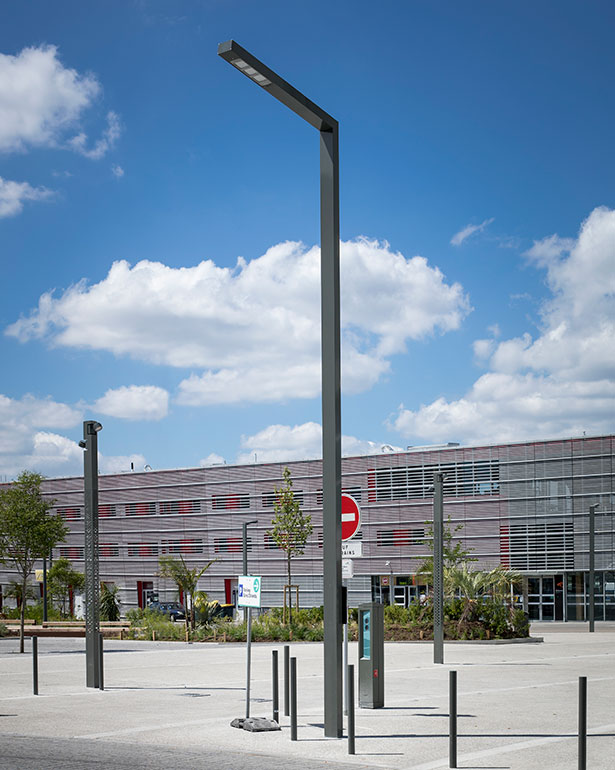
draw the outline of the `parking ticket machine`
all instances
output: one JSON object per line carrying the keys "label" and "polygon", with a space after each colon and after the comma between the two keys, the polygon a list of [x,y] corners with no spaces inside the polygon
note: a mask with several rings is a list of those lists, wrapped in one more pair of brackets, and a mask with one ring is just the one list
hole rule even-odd
{"label": "parking ticket machine", "polygon": [[359,679],[359,708],[384,708],[384,606],[379,603],[368,603],[359,606],[359,661],[358,665]]}

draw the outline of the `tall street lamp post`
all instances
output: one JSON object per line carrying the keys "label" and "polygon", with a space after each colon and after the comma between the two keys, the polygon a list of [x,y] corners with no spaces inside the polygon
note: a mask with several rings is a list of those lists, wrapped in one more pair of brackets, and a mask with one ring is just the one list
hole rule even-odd
{"label": "tall street lamp post", "polygon": [[100,682],[99,647],[100,614],[99,609],[99,542],[98,533],[98,433],[103,426],[97,421],[84,421],[83,426],[84,439],[78,443],[84,450],[84,507],[85,541],[85,604],[86,626],[86,687],[99,688]]}
{"label": "tall street lamp post", "polygon": [[444,580],[443,547],[444,538],[443,527],[443,485],[444,473],[436,472],[434,476],[434,513],[433,536],[433,586],[434,596],[433,605],[434,617],[433,621],[434,647],[434,663],[443,665],[444,659],[443,647],[444,635]]}
{"label": "tall street lamp post", "polygon": [[324,729],[326,737],[341,737],[343,716],[342,689],[341,551],[341,421],[340,398],[340,298],[339,275],[339,179],[338,122],[233,40],[219,44],[219,55],[319,131],[320,140],[321,244],[321,324],[323,466],[323,528],[324,658]]}
{"label": "tall street lamp post", "polygon": [[595,632],[595,511],[599,506],[595,504],[589,506],[589,632]]}

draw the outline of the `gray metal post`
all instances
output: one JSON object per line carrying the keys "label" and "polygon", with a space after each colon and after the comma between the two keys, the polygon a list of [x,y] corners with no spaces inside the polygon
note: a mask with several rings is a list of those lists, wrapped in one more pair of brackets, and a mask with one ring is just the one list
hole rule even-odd
{"label": "gray metal post", "polygon": [[250,689],[251,667],[251,623],[252,617],[251,612],[251,608],[244,608],[247,612],[246,637],[247,644],[246,667],[246,703],[245,714],[246,718],[250,718]]}
{"label": "gray metal post", "polygon": [[99,634],[99,689],[104,691],[104,639],[103,634],[101,631]]}
{"label": "gray metal post", "polygon": [[45,555],[43,558],[43,622],[48,622],[48,607],[47,584],[47,559]]}
{"label": "gray metal post", "polygon": [[273,711],[272,718],[274,721],[279,723],[279,684],[278,661],[278,651],[273,649],[272,654],[272,693]]}
{"label": "gray metal post", "polygon": [[578,770],[586,770],[587,766],[587,677],[583,676],[579,678],[578,705]]}
{"label": "gray metal post", "polygon": [[33,676],[33,695],[38,695],[38,637],[34,635],[30,638],[32,638],[32,654]]}
{"label": "gray metal post", "polygon": [[344,691],[344,714],[348,715],[348,691],[347,687],[348,677],[348,607],[346,607],[346,613],[345,622],[343,626],[343,651]]}
{"label": "gray metal post", "polygon": [[98,443],[97,434],[102,428],[99,422],[85,420],[83,424],[84,440],[79,444],[85,448],[84,457],[84,496],[85,526],[85,605],[86,627],[86,687],[99,688],[99,577],[98,498]]}
{"label": "gray metal post", "polygon": [[296,657],[292,657],[290,661],[290,693],[291,697],[290,710],[290,732],[292,741],[297,741],[297,666],[296,668],[297,661]]}
{"label": "gray metal post", "polygon": [[[249,525],[257,523],[256,519],[242,523],[242,535],[243,571],[243,575],[248,576],[248,554],[247,531]],[[248,608],[244,607],[244,623],[247,623],[248,619]]]}
{"label": "gray metal post", "polygon": [[354,680],[354,665],[349,665],[347,673],[347,693],[348,735],[348,754],[355,755],[355,713]]}
{"label": "gray metal post", "polygon": [[320,132],[321,293],[322,413],[323,459],[323,550],[324,648],[324,722],[326,737],[341,737],[343,725],[342,672],[342,624],[340,620],[341,592],[341,408],[340,385],[340,295],[339,272],[339,179],[338,122],[237,43],[231,40],[218,45],[218,54]]}
{"label": "gray metal post", "polygon": [[589,506],[589,632],[595,632],[595,510],[599,506],[595,504]]}
{"label": "gray metal post", "polygon": [[457,768],[457,671],[450,671],[449,674],[449,768]]}
{"label": "gray metal post", "polygon": [[290,650],[289,645],[284,645],[284,716],[290,716]]}
{"label": "gray metal post", "polygon": [[434,663],[443,665],[444,659],[443,649],[444,631],[444,577],[443,554],[443,482],[444,474],[437,471],[434,475],[434,512],[433,535],[433,568],[434,596],[433,603]]}

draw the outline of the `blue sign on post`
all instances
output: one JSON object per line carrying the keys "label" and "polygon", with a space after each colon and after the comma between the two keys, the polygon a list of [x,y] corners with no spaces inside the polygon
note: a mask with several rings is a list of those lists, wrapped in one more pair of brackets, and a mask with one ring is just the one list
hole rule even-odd
{"label": "blue sign on post", "polygon": [[371,612],[368,610],[363,613],[363,630],[362,639],[363,643],[362,648],[362,653],[361,657],[364,659],[370,659],[371,655]]}

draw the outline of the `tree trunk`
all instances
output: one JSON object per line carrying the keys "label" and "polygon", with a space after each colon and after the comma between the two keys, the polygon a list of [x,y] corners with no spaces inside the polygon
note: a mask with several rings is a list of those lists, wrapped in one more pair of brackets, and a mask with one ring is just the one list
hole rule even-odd
{"label": "tree trunk", "polygon": [[291,575],[291,557],[289,552],[287,559],[288,573],[288,579],[289,611],[289,623],[292,624],[292,591],[291,584],[292,580]]}
{"label": "tree trunk", "polygon": [[20,615],[20,653],[24,653],[25,618],[26,594],[27,575],[24,575],[22,583],[21,610]]}

